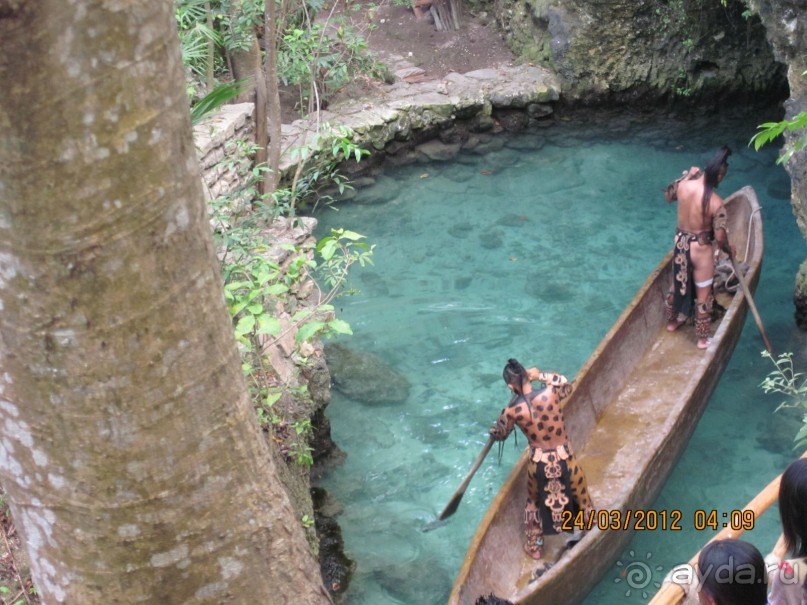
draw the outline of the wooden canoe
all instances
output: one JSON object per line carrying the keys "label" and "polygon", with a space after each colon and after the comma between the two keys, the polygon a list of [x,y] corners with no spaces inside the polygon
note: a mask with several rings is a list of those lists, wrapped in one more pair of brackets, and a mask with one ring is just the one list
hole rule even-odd
{"label": "wooden canoe", "polygon": [[[670,284],[671,252],[658,265],[575,377],[575,388],[564,409],[570,438],[587,479],[596,508],[625,523],[629,513],[650,508],[686,446],[735,347],[743,327],[748,307],[741,288],[733,296],[717,294],[718,301],[727,311],[716,326],[712,343],[705,351],[697,349],[693,326],[688,324],[671,333],[666,331],[662,302]],[[523,535],[521,523],[526,495],[526,449],[485,514],[471,543],[450,594],[449,605],[474,605],[478,597],[492,594],[520,605],[556,604],[573,605],[580,602],[618,558],[630,541],[635,522],[628,521],[626,530],[603,529],[595,525],[575,547],[566,550],[563,536],[545,536],[544,561],[532,561],[522,550]],[[746,283],[753,293],[760,275],[764,244],[761,215],[755,191],[747,186],[725,200],[729,216],[729,237],[740,265],[747,265]],[[657,522],[661,528],[663,511],[657,511]]]}

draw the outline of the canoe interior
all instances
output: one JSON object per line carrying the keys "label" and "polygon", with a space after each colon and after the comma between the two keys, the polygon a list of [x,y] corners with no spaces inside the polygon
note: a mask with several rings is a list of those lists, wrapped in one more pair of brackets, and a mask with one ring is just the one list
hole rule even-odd
{"label": "canoe interior", "polygon": [[[747,307],[742,293],[718,296],[718,302],[728,309],[717,326],[711,346],[705,351],[697,350],[693,326],[688,324],[673,333],[666,332],[662,302],[670,283],[670,254],[666,255],[575,377],[575,390],[564,408],[570,439],[584,470],[596,509],[625,511],[649,508],[682,453],[735,346],[744,323]],[[579,602],[609,569],[630,540],[632,531],[592,530],[574,549],[563,551],[563,538],[547,536],[543,563],[535,562],[523,554],[521,521],[526,494],[526,454],[522,455],[487,511],[471,543],[449,599],[450,605],[473,605],[479,596],[492,593],[522,605],[557,603],[572,605]],[[758,283],[764,246],[759,208],[753,188],[745,187],[725,200],[729,213],[729,236],[739,261],[750,266],[745,279],[752,292]],[[548,563],[553,564],[537,578],[533,579]]]}

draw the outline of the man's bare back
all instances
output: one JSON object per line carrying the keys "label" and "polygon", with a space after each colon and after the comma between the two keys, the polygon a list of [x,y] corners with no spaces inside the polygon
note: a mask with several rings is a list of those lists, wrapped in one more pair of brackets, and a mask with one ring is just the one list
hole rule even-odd
{"label": "man's bare back", "polygon": [[727,158],[732,151],[725,145],[707,165],[703,172],[694,166],[665,191],[668,201],[678,200],[677,219],[678,229],[674,238],[672,283],[670,291],[665,301],[665,310],[668,331],[676,331],[692,314],[694,301],[695,313],[695,332],[698,339],[697,346],[701,349],[708,348],[711,334],[711,317],[714,300],[712,290],[715,260],[715,242],[724,251],[733,254],[733,250],[729,247],[726,225],[727,216],[722,198],[713,191],[723,179],[728,169]]}
{"label": "man's bare back", "polygon": [[723,206],[723,200],[716,192],[712,192],[708,203],[706,213],[703,212],[702,200],[706,186],[704,172],[699,177],[681,181],[678,186],[678,229],[695,234],[712,231],[712,222],[716,212]]}

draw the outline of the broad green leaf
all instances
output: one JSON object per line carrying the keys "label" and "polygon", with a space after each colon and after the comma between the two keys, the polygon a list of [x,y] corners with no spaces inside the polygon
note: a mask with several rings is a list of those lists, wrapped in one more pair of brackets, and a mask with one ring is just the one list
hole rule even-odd
{"label": "broad green leaf", "polygon": [[340,236],[352,241],[356,241],[365,238],[365,236],[349,230],[345,230]]}
{"label": "broad green leaf", "polygon": [[337,242],[333,239],[328,239],[319,251],[320,255],[327,261],[331,259],[335,253],[338,248]]}
{"label": "broad green leaf", "polygon": [[328,327],[332,330],[338,333],[351,335],[353,334],[352,330],[350,326],[346,321],[339,319],[334,319],[328,322]]}
{"label": "broad green leaf", "polygon": [[295,339],[298,343],[307,341],[321,331],[324,326],[324,322],[320,321],[312,321],[302,325],[296,335]]}
{"label": "broad green leaf", "polygon": [[801,441],[807,439],[807,424],[804,424],[799,431],[794,439],[796,441]]}
{"label": "broad green leaf", "polygon": [[247,333],[251,331],[254,327],[256,322],[255,317],[251,315],[248,315],[243,317],[239,320],[235,329],[236,336],[242,336]]}
{"label": "broad green leaf", "polygon": [[258,327],[257,334],[267,334],[272,336],[276,336],[280,333],[281,327],[280,321],[275,317],[268,314],[263,314],[258,317]]}
{"label": "broad green leaf", "polygon": [[246,281],[238,281],[236,282],[232,282],[225,284],[224,289],[228,291],[233,291],[238,289],[250,287],[252,282]]}
{"label": "broad green leaf", "polygon": [[[220,84],[201,99],[191,109],[192,124],[196,125],[200,122],[213,111],[239,95],[251,84],[251,78],[246,78],[232,83]],[[218,36],[217,32],[205,27],[199,30],[211,37]]]}
{"label": "broad green leaf", "polygon": [[229,306],[230,315],[234,317],[239,313],[249,304],[249,300],[239,300],[233,304]]}

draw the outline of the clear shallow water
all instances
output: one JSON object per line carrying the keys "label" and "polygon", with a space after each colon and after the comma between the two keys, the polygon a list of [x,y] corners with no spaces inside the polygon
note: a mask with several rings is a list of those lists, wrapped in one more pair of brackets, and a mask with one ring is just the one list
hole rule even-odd
{"label": "clear shallow water", "polygon": [[[404,375],[412,383],[407,401],[396,405],[375,405],[351,401],[335,390],[328,410],[334,439],[348,455],[344,465],[330,472],[321,483],[345,509],[339,518],[348,553],[358,564],[347,598],[348,605],[415,605],[444,603],[475,528],[525,443],[506,442],[500,465],[492,453],[472,481],[459,508],[444,527],[423,533],[458,487],[487,438],[485,433],[509,398],[500,373],[508,357],[573,376],[668,249],[675,223],[675,206],[665,204],[660,189],[691,164],[703,165],[723,142],[732,145],[731,169],[720,190],[724,196],[748,183],[756,188],[763,210],[767,250],[756,300],[773,345],[780,351],[803,351],[805,338],[792,327],[793,275],[807,250],[791,214],[787,173],[774,165],[775,149],[756,154],[745,146],[758,123],[776,116],[757,116],[720,124],[614,120],[602,124],[580,118],[518,137],[497,139],[498,150],[463,155],[451,162],[391,169],[338,211],[320,211],[320,236],[332,226],[358,230],[376,245],[375,266],[355,269],[350,280],[361,293],[337,301],[341,316],[351,323],[355,336],[341,340],[352,349],[372,352]],[[741,507],[787,463],[794,427],[770,422],[778,398],[764,395],[757,386],[771,368],[759,354],[763,347],[751,315],[731,361],[686,452],[657,501],[655,509],[683,511],[683,532],[637,532],[629,548],[587,599],[586,605],[645,603],[668,568],[687,559],[710,535],[692,527],[694,509],[726,511]],[[765,550],[773,544],[778,531],[775,513],[763,518],[749,538]],[[645,578],[626,583],[627,568],[648,572]],[[787,444],[774,453],[759,442],[767,439]]]}

